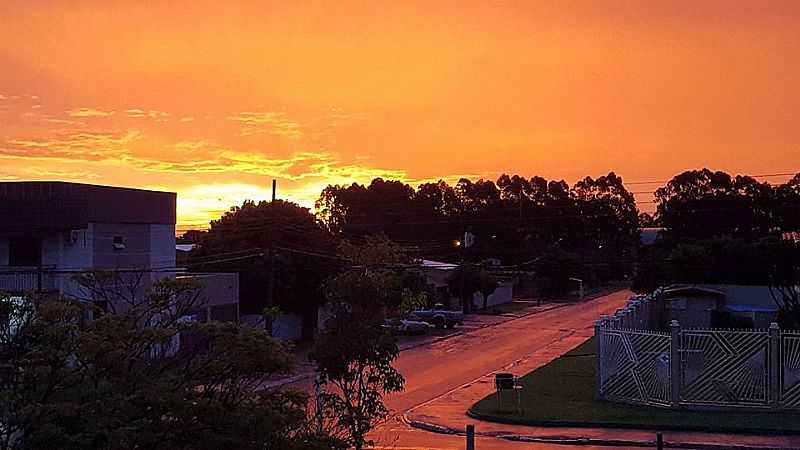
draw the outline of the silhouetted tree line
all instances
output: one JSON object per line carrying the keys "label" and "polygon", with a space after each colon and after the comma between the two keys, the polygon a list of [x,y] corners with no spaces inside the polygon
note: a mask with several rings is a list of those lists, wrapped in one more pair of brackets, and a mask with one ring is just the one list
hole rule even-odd
{"label": "silhouetted tree line", "polygon": [[[530,261],[554,247],[587,255],[618,255],[638,241],[638,212],[633,196],[625,187],[621,178],[613,173],[594,179],[588,176],[571,187],[564,181],[549,181],[541,177],[526,178],[516,175],[502,175],[495,181],[481,179],[474,182],[463,178],[452,186],[444,181],[420,184],[416,189],[403,182],[376,178],[367,186],[355,183],[348,186],[327,186],[316,203],[323,225],[334,234],[346,238],[355,238],[379,232],[386,233],[390,239],[417,249],[419,253],[433,259],[456,260],[463,256],[470,260],[499,259],[505,264],[518,264]],[[452,242],[460,239],[465,231],[475,236],[475,244],[464,254]]]}
{"label": "silhouetted tree line", "polygon": [[[657,209],[654,217],[641,217],[641,223],[650,221],[649,225],[663,227],[662,238],[654,244],[640,249],[633,288],[638,291],[649,291],[659,286],[675,283],[715,283],[771,286],[777,292],[796,293],[796,287],[800,281],[800,247],[789,234],[800,230],[800,173],[785,183],[775,185],[744,175],[732,176],[724,172],[703,169],[689,171],[679,174],[655,192]],[[776,295],[776,302],[781,309],[780,319],[782,326],[793,328],[800,323],[800,305],[789,295]]]}
{"label": "silhouetted tree line", "polygon": [[[568,278],[579,277],[592,286],[637,272],[637,286],[649,286],[657,280],[673,280],[682,276],[676,269],[664,270],[677,246],[721,237],[751,242],[789,230],[800,230],[800,174],[782,185],[772,185],[749,176],[736,176],[704,169],[681,173],[655,192],[656,212],[652,215],[639,213],[633,194],[625,187],[622,178],[613,173],[595,179],[588,176],[573,185],[536,176],[502,175],[496,181],[459,179],[453,186],[442,180],[413,187],[401,181],[376,178],[370,184],[328,185],[317,199],[317,214],[290,202],[245,202],[211,223],[209,231],[191,238],[203,244],[191,257],[192,270],[235,270],[241,274],[242,312],[259,314],[265,305],[275,305],[286,311],[309,313],[325,299],[320,288],[324,280],[348,267],[337,250],[342,240],[362,245],[370,235],[384,234],[412,257],[477,264],[494,257],[504,265],[540,273],[546,294],[557,295],[573,287]],[[662,226],[664,238],[655,248],[638,250],[640,226]],[[470,248],[457,245],[468,231],[476,238]],[[687,276],[702,278],[704,271],[689,267]],[[249,255],[260,250],[260,256]]]}
{"label": "silhouetted tree line", "polygon": [[732,176],[724,172],[703,169],[683,172],[655,191],[657,209],[654,225],[664,226],[667,235],[675,239],[738,238],[748,240],[757,239],[777,232],[800,230],[800,174],[796,175],[786,183],[775,185],[757,180],[753,177],[745,175]]}

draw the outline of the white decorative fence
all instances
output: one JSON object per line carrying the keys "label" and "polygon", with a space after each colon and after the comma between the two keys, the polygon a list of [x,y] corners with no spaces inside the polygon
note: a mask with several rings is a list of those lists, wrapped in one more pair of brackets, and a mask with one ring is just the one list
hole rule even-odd
{"label": "white decorative fence", "polygon": [[595,335],[597,346],[597,396],[606,400],[661,407],[682,408],[751,408],[800,409],[800,332],[780,330],[774,322],[768,330],[683,329],[673,320],[669,332],[652,331],[644,329],[650,325],[648,312],[654,303],[652,298],[633,297],[626,308],[611,317],[605,317],[596,323]]}

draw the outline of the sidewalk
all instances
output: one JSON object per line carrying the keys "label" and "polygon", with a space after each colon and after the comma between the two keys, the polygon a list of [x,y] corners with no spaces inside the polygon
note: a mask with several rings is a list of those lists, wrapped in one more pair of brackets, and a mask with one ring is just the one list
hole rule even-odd
{"label": "sidewalk", "polygon": [[[475,403],[494,391],[494,372],[406,412],[404,420],[413,427],[433,432],[448,434],[462,434],[466,424],[476,424],[476,434],[514,441],[533,442],[547,442],[555,444],[576,444],[619,447],[653,447],[656,431],[612,429],[519,426],[480,421],[468,416],[465,411]],[[717,450],[726,449],[800,449],[800,436],[729,435],[691,432],[663,432],[668,447]],[[565,332],[558,341],[499,370],[512,372],[521,375],[529,372],[544,365],[588,339],[587,332]]]}

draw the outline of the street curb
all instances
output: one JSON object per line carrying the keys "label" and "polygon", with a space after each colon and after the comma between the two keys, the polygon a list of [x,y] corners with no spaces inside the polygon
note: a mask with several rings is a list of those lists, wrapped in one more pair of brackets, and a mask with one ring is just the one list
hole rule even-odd
{"label": "street curb", "polygon": [[459,431],[451,428],[430,423],[421,421],[411,420],[407,422],[411,427],[439,434],[447,434],[452,435],[461,433]]}
{"label": "street curb", "polygon": [[[599,439],[582,436],[538,436],[514,434],[484,433],[479,432],[475,435],[517,442],[546,443],[557,445],[576,445],[618,447],[656,447],[656,442],[652,440]],[[750,446],[706,443],[676,442],[664,441],[664,448],[707,450],[798,450],[800,447]],[[405,423],[414,428],[439,434],[454,435],[465,435],[464,431],[445,426],[427,422],[409,419],[406,413],[402,418]],[[480,419],[471,415],[472,418]]]}
{"label": "street curb", "polygon": [[616,429],[621,429],[660,432],[658,431],[667,431],[698,432],[713,434],[742,434],[762,436],[800,436],[799,432],[789,432],[777,430],[767,430],[743,428],[728,430],[722,430],[700,425],[687,427],[669,426],[670,425],[656,427],[632,424],[604,423],[593,423],[572,421],[528,420],[493,416],[476,412],[471,408],[465,413],[469,417],[486,422],[520,426],[566,428]]}

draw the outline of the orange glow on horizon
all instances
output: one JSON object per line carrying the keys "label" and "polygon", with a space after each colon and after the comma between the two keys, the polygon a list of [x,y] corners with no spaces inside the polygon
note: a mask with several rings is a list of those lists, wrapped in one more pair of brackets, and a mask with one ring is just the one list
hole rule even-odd
{"label": "orange glow on horizon", "polygon": [[[202,226],[241,200],[269,198],[271,178],[278,178],[279,195],[311,208],[322,187],[330,183],[367,182],[376,175],[411,182],[464,175],[494,179],[503,172],[571,181],[614,171],[628,180],[665,180],[685,169],[704,167],[751,174],[800,171],[800,128],[796,123],[800,97],[796,85],[800,72],[800,3],[792,1],[677,0],[672,2],[605,0],[536,1],[510,4],[478,2],[222,2],[200,1],[152,2],[80,0],[5,1],[0,20],[0,180],[59,180],[164,189],[179,193],[179,230]],[[641,210],[652,211],[648,194],[639,194]],[[637,192],[658,186],[630,187]]]}

